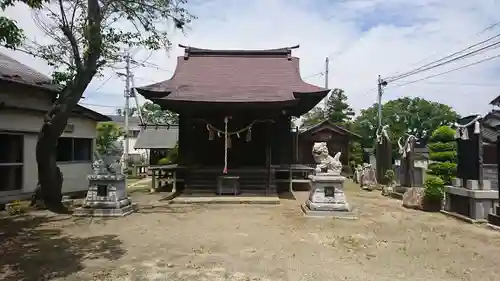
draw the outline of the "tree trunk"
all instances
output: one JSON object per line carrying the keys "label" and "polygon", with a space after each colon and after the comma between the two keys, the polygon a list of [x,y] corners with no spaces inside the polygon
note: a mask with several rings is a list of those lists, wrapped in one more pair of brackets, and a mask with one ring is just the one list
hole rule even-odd
{"label": "tree trunk", "polygon": [[60,179],[60,170],[56,163],[57,151],[57,145],[58,139],[61,134],[57,134],[51,127],[54,127],[47,121],[42,127],[39,136],[36,148],[36,156],[38,168],[38,177],[41,188],[41,194],[45,206],[51,211],[58,213],[66,213],[67,211],[61,201],[62,197],[62,182]]}
{"label": "tree trunk", "polygon": [[62,195],[62,174],[57,164],[57,146],[58,140],[64,131],[69,117],[95,73],[95,69],[94,71],[79,74],[59,95],[51,110],[46,114],[45,119],[38,137],[36,149],[36,157],[38,168],[38,177],[41,189],[41,193],[45,206],[51,211],[57,213],[68,213],[67,208],[61,203]]}

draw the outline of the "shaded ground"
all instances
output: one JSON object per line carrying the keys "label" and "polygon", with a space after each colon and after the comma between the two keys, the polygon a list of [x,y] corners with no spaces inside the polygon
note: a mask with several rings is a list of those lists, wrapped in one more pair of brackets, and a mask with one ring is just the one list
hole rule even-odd
{"label": "shaded ground", "polygon": [[79,219],[61,216],[48,216],[44,213],[35,213],[36,217],[0,219],[0,280],[167,280],[171,281],[186,280],[315,280],[319,281],[350,280],[359,281],[410,280],[442,281],[449,280],[498,280],[500,269],[497,262],[500,257],[500,233],[478,226],[466,224],[443,215],[403,209],[399,201],[379,196],[380,191],[364,192],[352,185],[348,193],[349,199],[359,210],[361,219],[355,221],[305,218],[301,214],[299,206],[304,201],[307,194],[303,192],[296,193],[297,200],[283,199],[281,206],[260,206],[252,205],[230,206],[222,205],[173,207],[157,201],[161,196],[135,192],[135,202],[158,205],[144,206],[140,212],[121,219]]}

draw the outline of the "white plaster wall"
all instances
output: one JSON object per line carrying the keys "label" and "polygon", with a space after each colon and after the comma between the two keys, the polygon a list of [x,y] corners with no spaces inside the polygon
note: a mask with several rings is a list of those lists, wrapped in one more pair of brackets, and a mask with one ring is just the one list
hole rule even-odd
{"label": "white plaster wall", "polygon": [[[24,158],[23,181],[23,186],[21,191],[14,191],[0,192],[0,203],[11,201],[20,198],[24,198],[31,194],[35,190],[38,180],[36,157],[36,152],[37,134],[43,122],[43,112],[37,112],[21,110],[6,110],[0,110],[0,131],[9,132],[21,132],[24,136]],[[63,193],[82,191],[86,190],[88,186],[87,175],[92,172],[91,165],[92,161],[84,162],[58,162],[58,165],[63,173],[64,177],[63,188]],[[85,118],[71,117],[68,122],[74,124],[74,131],[70,133],[64,133],[62,137],[86,138],[90,138],[94,139],[93,149],[95,148],[96,128],[96,121]]]}

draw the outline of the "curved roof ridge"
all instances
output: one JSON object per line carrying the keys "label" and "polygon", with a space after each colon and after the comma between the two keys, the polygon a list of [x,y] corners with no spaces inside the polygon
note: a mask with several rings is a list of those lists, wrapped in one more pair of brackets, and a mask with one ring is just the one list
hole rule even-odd
{"label": "curved roof ridge", "polygon": [[248,55],[257,56],[261,55],[263,56],[276,55],[280,55],[284,56],[291,55],[291,50],[296,49],[300,47],[300,45],[295,45],[295,46],[279,48],[271,49],[232,49],[234,50],[229,49],[221,50],[200,48],[183,45],[179,43],[179,47],[186,49],[185,50],[185,55],[189,56],[192,55],[201,55],[201,56],[205,55],[228,56],[243,56]]}

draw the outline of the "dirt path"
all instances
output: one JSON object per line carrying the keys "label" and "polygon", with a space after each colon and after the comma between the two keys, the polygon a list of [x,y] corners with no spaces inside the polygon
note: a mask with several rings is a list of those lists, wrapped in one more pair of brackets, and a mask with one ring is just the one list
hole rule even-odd
{"label": "dirt path", "polygon": [[351,186],[348,195],[353,205],[358,206],[361,218],[357,221],[306,218],[301,215],[299,206],[305,199],[307,193],[296,193],[297,200],[282,200],[281,206],[201,206],[144,208],[140,212],[124,218],[112,220],[38,216],[28,220],[7,218],[0,221],[0,235],[4,236],[0,253],[0,280],[28,280],[167,280],[172,281],[189,280],[249,280],[332,281],[336,280],[369,281],[402,280],[411,281],[482,280],[499,280],[500,233],[477,226],[466,224],[443,215],[403,209],[399,201],[380,196],[378,192],[365,192]]}

